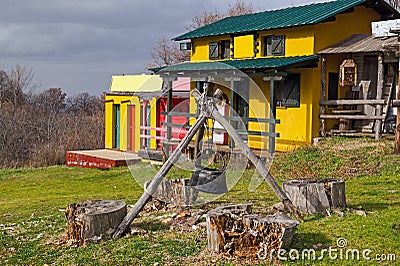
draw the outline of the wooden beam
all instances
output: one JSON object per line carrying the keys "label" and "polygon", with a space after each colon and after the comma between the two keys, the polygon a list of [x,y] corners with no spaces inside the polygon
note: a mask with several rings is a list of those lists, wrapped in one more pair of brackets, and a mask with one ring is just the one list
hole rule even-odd
{"label": "wooden beam", "polygon": [[[321,70],[321,86],[320,97],[321,101],[319,102],[323,102],[326,101],[326,55],[322,55],[322,60],[321,65],[322,63]],[[319,131],[321,136],[324,137],[326,136],[326,132],[325,119],[320,117],[320,126]],[[320,115],[325,115],[326,110],[325,105],[320,103]]]}
{"label": "wooden beam", "polygon": [[329,119],[345,119],[362,120],[380,120],[384,119],[384,116],[377,116],[359,115],[344,115],[338,114],[332,115],[327,114],[323,115],[320,115],[320,118]]}
{"label": "wooden beam", "polygon": [[[397,111],[397,115],[396,128],[395,135],[394,152],[395,154],[400,155],[400,105],[400,88],[398,91],[397,100],[395,101],[393,101],[393,105],[396,101]],[[399,89],[400,87],[400,77],[399,79]],[[400,72],[399,70],[399,74],[400,76]]]}
{"label": "wooden beam", "polygon": [[330,106],[345,105],[384,105],[386,104],[385,100],[382,99],[378,100],[373,99],[367,100],[346,100],[342,99],[344,100],[324,100],[320,101],[320,105]]}
{"label": "wooden beam", "polygon": [[[168,81],[167,86],[168,86],[167,89],[167,111],[168,113],[172,111],[172,103],[173,95],[172,88],[173,84],[172,81]],[[169,142],[172,136],[172,131],[171,127],[167,127],[167,139]],[[172,120],[171,116],[167,115],[167,122],[170,123],[172,122]]]}
{"label": "wooden beam", "polygon": [[[384,86],[384,71],[383,58],[383,54],[380,52],[378,55],[378,67],[377,88],[377,92],[376,99],[378,100],[382,99],[382,95]],[[382,128],[382,120],[376,120],[375,123],[375,139],[379,139],[380,137],[381,132]],[[381,116],[382,114],[382,105],[377,104],[376,107],[376,116]]]}
{"label": "wooden beam", "polygon": [[393,100],[392,102],[392,106],[395,107],[400,107],[400,99],[396,100]]}
{"label": "wooden beam", "polygon": [[[281,80],[283,78],[281,77],[277,77],[271,76],[269,77],[270,85],[270,119],[276,119],[276,105],[274,93],[274,86],[275,78],[277,78],[277,80]],[[269,139],[269,151],[272,155],[275,151],[275,138],[270,136]],[[275,123],[270,123],[269,126],[269,132],[272,134],[274,134],[276,129]],[[265,81],[265,76],[264,79]]]}

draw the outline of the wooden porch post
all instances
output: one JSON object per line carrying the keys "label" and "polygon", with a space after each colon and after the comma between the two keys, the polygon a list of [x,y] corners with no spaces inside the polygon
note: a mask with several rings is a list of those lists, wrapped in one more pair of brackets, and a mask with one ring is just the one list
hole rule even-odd
{"label": "wooden porch post", "polygon": [[[396,104],[392,105],[395,107],[396,105],[397,109],[397,117],[395,133],[394,153],[400,155],[400,102],[399,104],[400,98],[400,65],[399,63],[399,68],[398,81],[399,87],[398,91]],[[391,29],[390,32],[398,34],[398,41],[400,44],[400,30],[398,29]],[[400,45],[399,47],[399,52],[400,50]]]}
{"label": "wooden porch post", "polygon": [[395,136],[394,150],[395,154],[396,154],[400,155],[400,101],[400,64],[399,66],[399,76],[398,80],[399,88],[397,96],[397,105],[396,103],[397,109],[397,118]]}
{"label": "wooden porch post", "polygon": [[[379,100],[382,98],[382,95],[384,83],[384,71],[383,58],[383,54],[379,52],[378,57],[378,67],[377,88],[377,92],[376,99]],[[382,121],[381,119],[377,119],[375,123],[375,139],[379,139],[380,137],[381,132],[382,128]],[[376,116],[381,116],[382,112],[382,105],[377,104],[379,105],[376,105]]]}
{"label": "wooden porch post", "polygon": [[[168,80],[167,88],[168,90],[167,108],[167,113],[168,111],[167,118],[167,123],[171,123],[172,121],[171,117],[169,114],[172,110],[172,100],[173,96],[172,89],[172,80]],[[172,130],[172,129],[168,124],[167,129],[167,140],[169,141],[171,140]]]}
{"label": "wooden porch post", "polygon": [[[274,93],[274,81],[275,81],[274,77],[271,77],[270,80],[270,118],[271,120],[275,120],[276,118],[276,105]],[[275,137],[272,137],[272,135],[269,138],[269,150],[270,154],[273,154],[275,151]],[[269,126],[269,130],[270,134],[274,134],[275,134],[276,128],[276,126],[274,122],[270,122]],[[278,79],[279,80],[282,78]]]}
{"label": "wooden porch post", "polygon": [[[326,55],[322,55],[321,62],[321,86],[320,97],[321,101],[325,101],[326,99]],[[320,128],[319,130],[321,137],[325,137],[326,135],[325,119],[324,118],[320,118]],[[325,105],[321,105],[320,103],[320,116],[325,115],[326,109]]]}
{"label": "wooden porch post", "polygon": [[[231,109],[230,107],[230,112],[233,112],[234,109],[236,112],[236,106],[234,106],[234,102],[235,96],[234,98],[235,88],[235,79],[232,77],[230,81],[231,83],[231,90],[230,101]],[[233,139],[234,138],[230,137],[230,141],[229,145],[231,149],[233,149],[235,148],[235,144]],[[232,113],[228,114],[232,117],[235,115]],[[231,125],[232,124],[235,122],[231,121]]]}
{"label": "wooden porch post", "polygon": [[172,127],[169,125],[172,123],[172,119],[170,115],[169,114],[172,110],[172,100],[173,96],[172,87],[172,83],[174,79],[168,78],[164,78],[164,81],[167,82],[167,110],[166,120],[167,124],[166,139],[167,139],[166,143],[162,141],[162,149],[164,153],[163,156],[164,163],[169,156],[169,142],[171,141],[172,133]]}

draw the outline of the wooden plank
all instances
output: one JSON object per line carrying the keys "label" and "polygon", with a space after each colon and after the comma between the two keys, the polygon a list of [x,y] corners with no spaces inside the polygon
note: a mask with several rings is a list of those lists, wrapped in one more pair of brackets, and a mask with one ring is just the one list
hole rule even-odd
{"label": "wooden plank", "polygon": [[[376,99],[378,100],[382,98],[383,91],[384,85],[384,71],[383,58],[383,54],[379,52],[378,59],[378,69],[377,84],[377,88]],[[376,120],[375,123],[375,139],[379,139],[382,129],[382,120]],[[382,114],[382,106],[380,105],[376,105],[376,116],[381,116]],[[382,119],[385,119],[385,115],[383,116],[384,118]]]}
{"label": "wooden plank", "polygon": [[357,114],[361,114],[361,110],[355,109],[357,110],[348,110],[336,109],[331,111],[333,112],[331,113],[336,114],[353,114],[353,115]]}
{"label": "wooden plank", "polygon": [[386,104],[385,100],[381,99],[380,100],[372,99],[369,99],[365,100],[332,100],[320,101],[320,105],[332,106],[343,105],[384,105]]}
{"label": "wooden plank", "polygon": [[[394,149],[394,153],[400,155],[400,106],[398,106],[397,111],[397,116],[396,127],[395,136]],[[398,91],[396,105],[400,100],[400,89]],[[399,88],[400,86],[400,79],[398,79]],[[400,69],[399,71],[399,76],[400,74]]]}
{"label": "wooden plank", "polygon": [[356,132],[346,131],[342,132],[338,130],[331,130],[330,133],[331,136],[336,136],[353,137],[374,137],[375,134],[371,133]]}
{"label": "wooden plank", "polygon": [[382,115],[384,115],[386,120],[389,107],[390,107],[390,102],[392,94],[394,80],[394,76],[387,76],[385,79],[385,84],[383,88],[382,94],[382,98],[387,102],[387,104],[383,106]]}
{"label": "wooden plank", "polygon": [[362,120],[376,120],[380,119],[381,120],[385,118],[382,116],[376,116],[358,115],[344,115],[336,114],[334,115],[320,115],[320,118],[331,119],[345,119]]}

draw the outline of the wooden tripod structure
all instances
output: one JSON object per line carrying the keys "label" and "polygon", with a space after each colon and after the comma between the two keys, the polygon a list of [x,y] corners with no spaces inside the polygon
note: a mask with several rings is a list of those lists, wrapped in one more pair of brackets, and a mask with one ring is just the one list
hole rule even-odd
{"label": "wooden tripod structure", "polygon": [[140,212],[150,198],[156,191],[163,178],[177,161],[183,150],[185,150],[197,132],[201,129],[207,118],[211,118],[220,123],[225,129],[244,154],[255,166],[258,171],[268,184],[290,213],[300,220],[303,220],[299,212],[293,205],[291,201],[275,181],[273,177],[265,167],[262,161],[247,145],[241,138],[234,128],[218,111],[216,107],[214,98],[210,97],[206,97],[206,94],[200,94],[199,90],[193,89],[192,94],[197,102],[200,112],[199,116],[186,135],[173,152],[154,177],[150,184],[136,203],[120,224],[114,233],[112,238],[116,239],[120,238]]}

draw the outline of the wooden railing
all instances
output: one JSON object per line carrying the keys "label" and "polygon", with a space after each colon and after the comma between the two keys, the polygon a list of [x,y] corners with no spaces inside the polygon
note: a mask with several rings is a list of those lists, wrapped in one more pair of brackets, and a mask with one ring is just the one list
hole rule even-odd
{"label": "wooden railing", "polygon": [[[224,116],[227,120],[231,122],[231,124],[242,122],[244,124],[252,123],[275,124],[280,124],[280,119],[259,118],[231,116]],[[262,136],[267,137],[274,140],[280,136],[277,132],[272,133],[272,132],[259,131],[243,129],[237,129],[237,133],[242,136]],[[163,112],[162,114],[170,117],[170,121],[172,121],[172,117],[181,117],[192,118],[197,118],[198,116],[197,114],[176,112]],[[162,125],[166,127],[166,132],[168,132],[168,126],[171,130],[175,127],[177,127],[189,129],[191,125],[185,124],[186,125],[163,122]],[[213,131],[217,133],[227,133],[226,129],[220,128],[215,128],[207,127],[208,132]],[[169,140],[166,141],[168,144]],[[165,120],[168,121],[168,119]]]}

